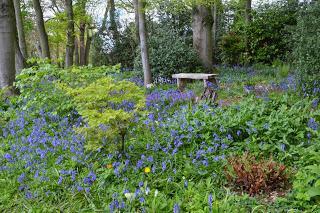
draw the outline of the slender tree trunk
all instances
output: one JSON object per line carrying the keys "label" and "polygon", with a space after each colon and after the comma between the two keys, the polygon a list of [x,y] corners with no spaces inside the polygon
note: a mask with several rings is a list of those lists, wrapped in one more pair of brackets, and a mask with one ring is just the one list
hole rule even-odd
{"label": "slender tree trunk", "polygon": [[16,0],[12,1],[14,2],[15,13],[16,21],[17,32],[19,41],[19,44],[20,50],[22,54],[25,59],[28,57],[27,54],[27,47],[25,37],[23,24],[22,17],[21,13],[20,0]]}
{"label": "slender tree trunk", "polygon": [[[26,45],[25,44],[25,42],[23,30],[21,15],[20,7],[20,3],[14,0],[14,14],[15,20],[14,18],[15,34],[15,63],[16,75],[21,73],[22,69],[24,69],[26,65],[26,59],[22,52],[22,49],[19,42],[21,39],[19,36],[19,31],[22,32],[23,36],[24,44],[22,40],[22,45]],[[17,6],[16,2],[17,3],[19,4]],[[21,21],[20,22],[20,23],[17,22]],[[18,28],[20,27],[21,29]]]}
{"label": "slender tree trunk", "polygon": [[133,2],[135,13],[135,21],[136,33],[136,37],[137,43],[140,43],[139,26],[139,20],[138,5],[137,5],[138,3],[139,2],[134,0]]}
{"label": "slender tree trunk", "polygon": [[66,52],[65,67],[67,68],[72,66],[73,64],[74,46],[75,35],[74,34],[74,24],[73,11],[72,0],[65,0],[66,5],[65,6],[65,7],[67,18],[68,23],[67,28],[67,37]]}
{"label": "slender tree trunk", "polygon": [[245,20],[246,24],[249,24],[250,23],[252,18],[251,14],[252,8],[252,0],[245,0]]}
{"label": "slender tree trunk", "polygon": [[217,36],[218,28],[217,11],[217,6],[216,1],[214,5],[212,8],[213,25],[212,28],[212,40],[213,54],[214,60],[213,58],[213,62],[214,64],[216,60],[215,59],[217,44]]}
{"label": "slender tree trunk", "polygon": [[105,31],[106,31],[108,15],[110,10],[110,4],[108,3],[106,8],[102,22],[102,24],[99,30],[99,34],[101,34]]}
{"label": "slender tree trunk", "polygon": [[[252,16],[251,17],[252,7],[251,9],[252,0],[244,0],[244,19],[247,26],[249,26],[251,22]],[[248,59],[248,57],[250,53],[250,46],[249,35],[247,31],[245,37],[246,53],[246,58]],[[249,63],[249,60],[248,60],[245,61],[246,64]]]}
{"label": "slender tree trunk", "polygon": [[143,0],[134,0],[136,1],[135,4],[136,5],[138,6],[136,10],[138,12],[139,20],[139,30],[140,44],[142,61],[144,76],[144,82],[145,86],[152,83],[152,76],[149,62],[149,58],[147,41],[146,22],[145,13],[144,9],[145,11],[144,5],[145,7],[145,1]]}
{"label": "slender tree trunk", "polygon": [[48,36],[45,27],[44,22],[42,9],[39,0],[33,0],[33,4],[36,15],[36,19],[37,27],[39,33],[41,50],[42,52],[42,58],[46,58],[50,59],[50,51],[49,47]]}
{"label": "slender tree trunk", "polygon": [[110,3],[110,31],[112,32],[113,38],[117,43],[119,40],[119,34],[116,21],[115,7],[115,3],[114,0],[109,0],[108,3],[109,5]]}
{"label": "slender tree trunk", "polygon": [[92,35],[90,33],[90,29],[88,26],[87,31],[87,37],[85,49],[85,64],[83,65],[88,65],[89,63],[89,58],[91,46],[92,40]]}
{"label": "slender tree trunk", "polygon": [[80,42],[79,41],[80,49],[80,64],[81,66],[85,65],[86,58],[85,57],[85,48],[86,50],[85,39],[86,24],[85,22],[81,22],[80,25],[80,34],[79,38]]}
{"label": "slender tree trunk", "polygon": [[216,0],[212,9],[213,24],[212,29],[212,33],[213,39],[212,43],[213,49],[213,62],[216,63],[217,63],[217,58],[218,42],[220,34],[219,35],[220,28],[221,18],[221,14],[223,14],[221,7],[222,3],[221,0]]}
{"label": "slender tree trunk", "polygon": [[57,42],[56,47],[56,58],[58,67],[61,67],[60,58],[60,44],[61,43]]}
{"label": "slender tree trunk", "polygon": [[78,39],[79,38],[75,37],[75,41],[74,54],[74,64],[77,66],[79,66],[80,57],[79,54],[79,50]]}
{"label": "slender tree trunk", "polygon": [[[0,0],[0,89],[12,86],[15,78],[15,41],[16,43],[15,30],[16,32],[15,25],[14,8],[12,0]],[[9,94],[13,94],[11,91]]]}
{"label": "slender tree trunk", "polygon": [[26,61],[22,53],[20,48],[19,47],[18,40],[16,40],[15,47],[15,67],[16,73],[17,75],[21,73],[21,71],[25,68],[26,64]]}
{"label": "slender tree trunk", "polygon": [[205,67],[207,72],[211,72],[213,67],[213,57],[212,34],[212,18],[210,10],[207,7],[203,6],[196,6],[193,10],[193,21],[192,25],[193,33],[193,45],[198,54],[203,66]]}

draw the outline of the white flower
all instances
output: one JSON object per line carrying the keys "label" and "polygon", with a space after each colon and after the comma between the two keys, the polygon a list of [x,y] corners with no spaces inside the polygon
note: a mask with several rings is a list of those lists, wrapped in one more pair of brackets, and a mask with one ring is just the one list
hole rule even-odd
{"label": "white flower", "polygon": [[132,200],[134,199],[135,195],[134,193],[126,193],[124,194],[127,199],[131,201]]}
{"label": "white flower", "polygon": [[156,188],[154,195],[156,198],[159,192]]}
{"label": "white flower", "polygon": [[149,89],[154,87],[154,85],[152,84],[147,84],[146,87],[147,88]]}
{"label": "white flower", "polygon": [[150,192],[150,188],[148,187],[146,187],[145,192],[145,193],[147,196]]}

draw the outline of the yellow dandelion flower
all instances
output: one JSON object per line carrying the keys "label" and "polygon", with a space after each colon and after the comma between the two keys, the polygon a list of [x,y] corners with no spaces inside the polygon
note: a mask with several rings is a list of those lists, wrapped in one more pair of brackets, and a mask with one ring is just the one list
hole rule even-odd
{"label": "yellow dandelion flower", "polygon": [[113,167],[112,164],[107,164],[106,167],[107,169],[111,169]]}
{"label": "yellow dandelion flower", "polygon": [[150,167],[145,167],[144,169],[144,173],[146,173],[146,174],[151,172],[151,171]]}

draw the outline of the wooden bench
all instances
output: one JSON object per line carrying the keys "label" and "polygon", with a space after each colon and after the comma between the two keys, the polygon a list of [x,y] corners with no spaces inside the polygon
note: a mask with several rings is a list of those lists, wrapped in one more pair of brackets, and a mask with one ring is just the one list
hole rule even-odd
{"label": "wooden bench", "polygon": [[186,84],[188,81],[189,80],[203,80],[204,83],[204,87],[207,88],[208,86],[208,82],[212,83],[217,85],[217,78],[218,74],[214,74],[196,73],[181,73],[177,74],[172,75],[172,78],[178,79],[177,80],[178,89],[182,92],[185,88]]}

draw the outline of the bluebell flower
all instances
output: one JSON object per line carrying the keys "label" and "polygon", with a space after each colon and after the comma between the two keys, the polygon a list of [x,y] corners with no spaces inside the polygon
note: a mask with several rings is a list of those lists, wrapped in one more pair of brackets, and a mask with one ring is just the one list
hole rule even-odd
{"label": "bluebell flower", "polygon": [[188,188],[188,180],[185,180],[184,183],[184,187],[187,188]]}
{"label": "bluebell flower", "polygon": [[32,199],[33,197],[32,193],[29,191],[28,190],[25,194],[25,197],[28,199]]}
{"label": "bluebell flower", "polygon": [[166,169],[166,162],[162,162],[162,171],[165,171]]}
{"label": "bluebell flower", "polygon": [[12,159],[12,156],[8,153],[7,152],[4,156],[5,159],[9,161],[13,160]]}
{"label": "bluebell flower", "polygon": [[140,197],[139,200],[140,203],[145,203],[145,201],[144,197]]}
{"label": "bluebell flower", "polygon": [[21,183],[24,181],[26,176],[25,173],[22,173],[18,178],[18,182]]}
{"label": "bluebell flower", "polygon": [[319,104],[319,101],[320,99],[318,98],[314,99],[312,102],[312,106],[313,108],[317,108]]}
{"label": "bluebell flower", "polygon": [[176,202],[174,205],[173,212],[176,213],[180,213],[180,208],[178,204]]}
{"label": "bluebell flower", "polygon": [[314,118],[310,118],[308,122],[308,127],[315,131],[317,131],[318,127],[318,123],[316,122]]}
{"label": "bluebell flower", "polygon": [[148,162],[153,162],[153,156],[150,156],[147,158]]}
{"label": "bluebell flower", "polygon": [[212,194],[210,193],[208,197],[208,203],[210,212],[212,212],[213,198]]}
{"label": "bluebell flower", "polygon": [[61,177],[60,175],[58,182],[59,185],[62,183],[63,179],[62,175]]}
{"label": "bluebell flower", "polygon": [[136,165],[137,169],[139,169],[143,167],[143,161],[142,160],[138,160]]}

